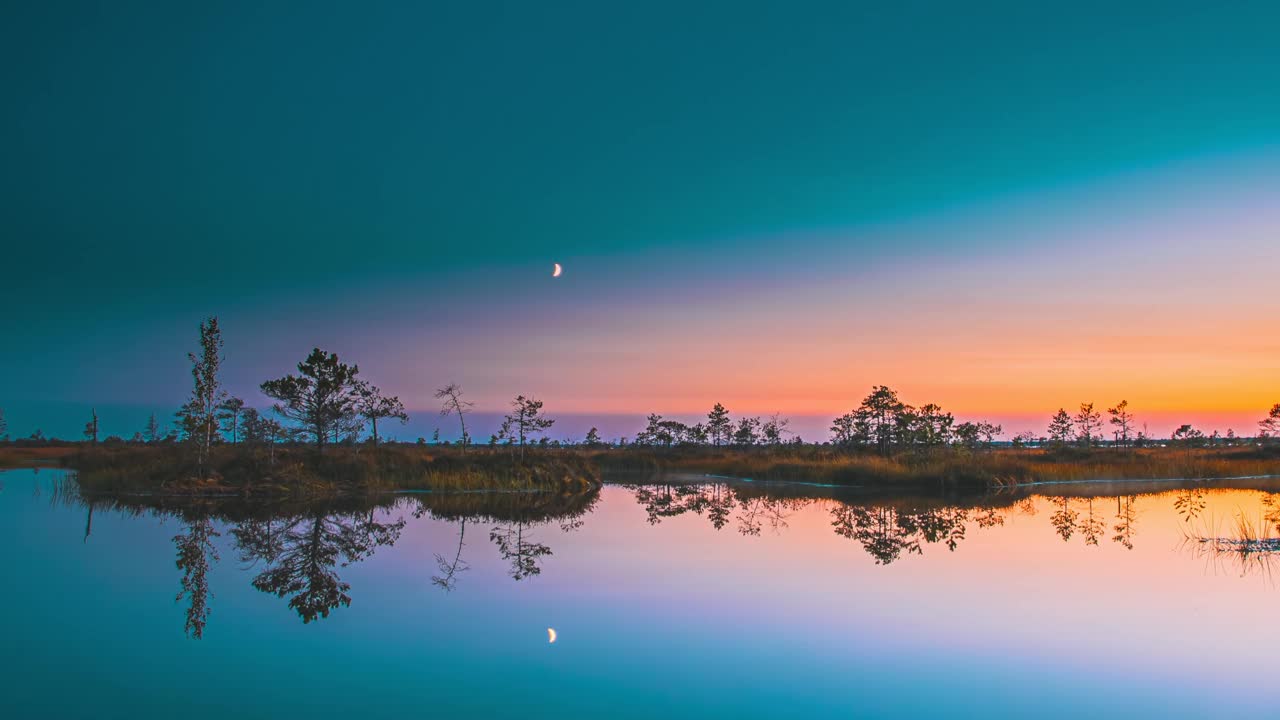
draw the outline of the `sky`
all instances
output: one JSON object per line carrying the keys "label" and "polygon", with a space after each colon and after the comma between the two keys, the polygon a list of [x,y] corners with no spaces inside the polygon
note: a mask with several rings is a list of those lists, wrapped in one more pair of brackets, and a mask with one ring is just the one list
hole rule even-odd
{"label": "sky", "polygon": [[125,408],[116,422],[137,424],[143,408],[174,409],[189,391],[188,353],[201,317],[219,315],[226,340],[225,380],[232,393],[265,407],[258,383],[287,373],[315,345],[337,353],[421,415],[434,411],[433,389],[456,380],[484,412],[499,413],[516,393],[542,398],[550,415],[634,421],[650,412],[693,420],[718,400],[736,414],[792,414],[818,440],[829,418],[853,408],[874,384],[890,384],[910,403],[938,402],[962,418],[993,418],[1011,432],[1040,429],[1057,408],[1125,400],[1160,433],[1183,422],[1248,431],[1280,397],[1280,299],[1274,281],[1280,225],[1280,9],[1273,3],[973,3],[631,3],[235,3],[22,3],[0,10],[0,227],[5,271],[0,286],[0,401],[13,433],[77,431],[89,405]]}

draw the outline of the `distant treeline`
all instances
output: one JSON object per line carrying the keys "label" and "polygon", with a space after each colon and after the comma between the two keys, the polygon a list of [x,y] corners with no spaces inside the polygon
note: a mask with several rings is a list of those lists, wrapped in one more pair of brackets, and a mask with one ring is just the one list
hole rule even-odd
{"label": "distant treeline", "polygon": [[[361,378],[358,365],[343,363],[336,354],[316,348],[297,365],[297,372],[260,383],[261,392],[274,401],[268,414],[227,393],[221,386],[222,340],[216,316],[199,324],[199,352],[188,354],[193,381],[191,394],[167,427],[154,415],[129,439],[117,436],[100,437],[98,413],[93,409],[82,434],[92,444],[182,444],[190,449],[198,473],[203,474],[213,445],[226,443],[268,447],[280,445],[377,445],[381,442],[380,423],[409,420],[403,402]],[[524,460],[526,446],[595,448],[637,446],[646,448],[792,446],[812,444],[889,456],[903,452],[928,452],[947,447],[970,451],[991,449],[1005,430],[999,425],[982,421],[956,422],[954,415],[933,402],[917,407],[903,402],[896,391],[884,385],[874,387],[855,409],[832,420],[829,438],[810,444],[789,429],[790,421],[779,414],[733,418],[723,404],[716,403],[703,421],[689,424],[652,413],[634,437],[602,438],[594,426],[581,438],[552,439],[548,433],[556,422],[544,414],[542,401],[521,394],[514,399],[499,428],[485,443],[491,448],[506,447],[514,459]],[[1254,437],[1239,437],[1233,430],[1205,432],[1185,423],[1166,438],[1156,438],[1139,425],[1124,399],[1103,413],[1092,402],[1082,403],[1074,414],[1062,408],[1049,419],[1045,433],[1019,432],[1007,443],[1013,447],[1142,447],[1171,444],[1186,447],[1229,447],[1244,443],[1270,442],[1280,438],[1280,402],[1272,406]],[[457,441],[441,441],[437,430],[430,443],[459,446],[463,454],[474,444],[466,419],[474,407],[457,383],[449,383],[434,393],[441,402],[440,415],[457,419]],[[37,429],[29,437],[11,441],[23,445],[58,443]],[[0,408],[0,442],[10,441],[4,414]]]}

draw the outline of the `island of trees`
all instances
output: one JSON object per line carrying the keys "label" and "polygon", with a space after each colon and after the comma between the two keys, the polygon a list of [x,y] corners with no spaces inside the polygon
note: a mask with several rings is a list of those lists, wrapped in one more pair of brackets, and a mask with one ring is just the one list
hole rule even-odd
{"label": "island of trees", "polygon": [[936,404],[910,405],[888,386],[875,386],[853,410],[833,419],[828,438],[808,443],[791,431],[787,417],[735,417],[717,402],[702,421],[690,424],[652,414],[633,437],[604,440],[594,427],[579,439],[551,437],[555,420],[547,416],[542,400],[516,395],[498,430],[481,443],[474,442],[467,419],[474,407],[459,384],[449,383],[435,391],[442,416],[457,424],[456,441],[387,441],[387,425],[409,419],[402,401],[365,380],[358,366],[316,347],[290,373],[262,382],[259,389],[273,404],[263,411],[227,393],[222,384],[223,343],[217,317],[201,322],[197,351],[189,354],[192,390],[165,431],[155,414],[131,439],[100,436],[98,412],[92,409],[81,442],[53,441],[37,430],[28,438],[10,439],[0,409],[0,467],[60,462],[77,470],[86,491],[191,494],[288,495],[350,494],[399,490],[510,489],[575,492],[599,483],[605,473],[624,478],[673,472],[754,479],[869,486],[1001,487],[1052,480],[1251,477],[1280,474],[1280,403],[1273,405],[1251,438],[1181,426],[1167,438],[1152,438],[1123,399],[1105,410],[1088,401],[1071,413],[1064,407],[1047,420],[1045,433],[1021,432],[1004,441],[1002,426],[982,421],[960,421]]}

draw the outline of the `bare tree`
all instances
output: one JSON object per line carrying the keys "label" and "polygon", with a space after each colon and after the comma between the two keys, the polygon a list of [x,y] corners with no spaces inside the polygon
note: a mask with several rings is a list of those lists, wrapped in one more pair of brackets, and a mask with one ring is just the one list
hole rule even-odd
{"label": "bare tree", "polygon": [[443,401],[440,416],[447,416],[453,414],[458,416],[461,428],[461,442],[462,451],[464,455],[470,438],[466,427],[465,416],[474,407],[474,403],[462,399],[463,390],[458,384],[452,382],[435,392],[435,397]]}
{"label": "bare tree", "polygon": [[464,516],[461,520],[458,544],[454,559],[450,561],[443,555],[436,553],[435,558],[440,574],[431,577],[432,583],[450,593],[456,586],[456,575],[469,569],[469,564],[461,558],[461,553],[464,546],[465,528],[468,519]]}
{"label": "bare tree", "polygon": [[779,412],[775,412],[770,417],[763,425],[761,430],[765,443],[772,445],[777,445],[783,443],[783,436],[791,434],[789,429],[790,419],[781,417]]}

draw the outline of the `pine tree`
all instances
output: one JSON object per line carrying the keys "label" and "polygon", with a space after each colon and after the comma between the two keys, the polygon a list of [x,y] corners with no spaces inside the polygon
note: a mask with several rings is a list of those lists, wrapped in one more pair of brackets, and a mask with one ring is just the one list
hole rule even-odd
{"label": "pine tree", "polygon": [[1127,400],[1123,400],[1115,407],[1109,408],[1107,412],[1111,415],[1110,423],[1117,427],[1116,434],[1117,442],[1125,446],[1129,444],[1131,428],[1134,420],[1132,415],[1127,409],[1128,405]]}
{"label": "pine tree", "polygon": [[519,443],[521,462],[524,458],[524,449],[526,442],[530,435],[542,433],[551,428],[555,421],[542,415],[543,402],[519,395],[512,403],[513,412],[504,418],[504,431]]}
{"label": "pine tree", "polygon": [[1047,432],[1049,439],[1060,445],[1065,444],[1071,440],[1074,435],[1074,423],[1070,415],[1066,413],[1065,409],[1061,408],[1052,419]]}
{"label": "pine tree", "polygon": [[1079,411],[1074,419],[1079,439],[1085,447],[1090,447],[1095,437],[1100,436],[1094,432],[1101,430],[1101,422],[1100,413],[1094,412],[1094,403],[1082,403]]}
{"label": "pine tree", "polygon": [[718,446],[728,442],[733,432],[732,422],[726,409],[721,403],[717,402],[708,415],[707,432],[713,444]]}

